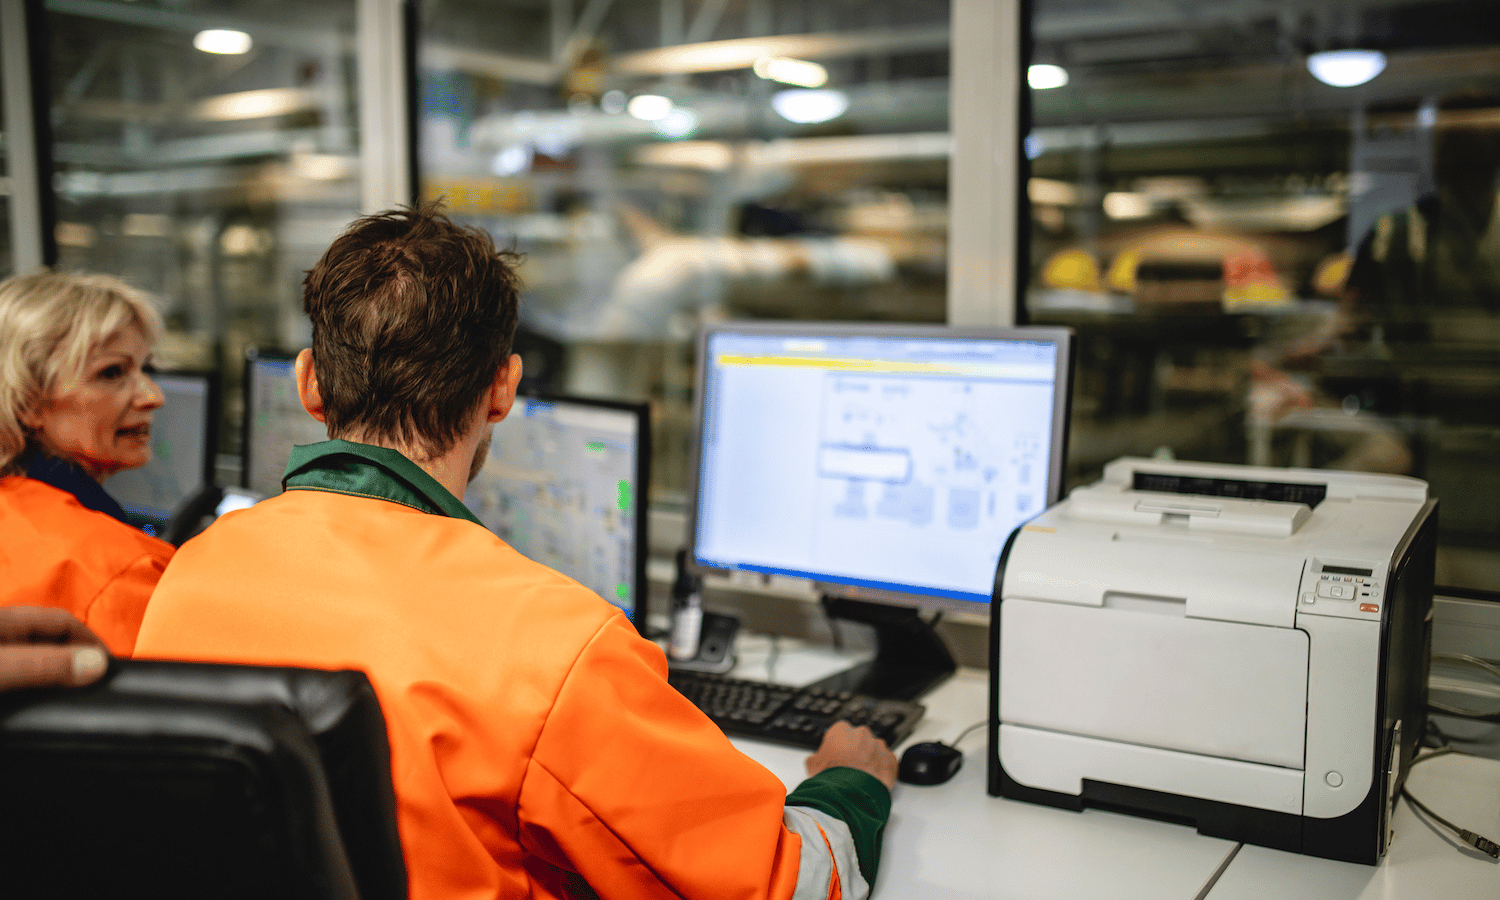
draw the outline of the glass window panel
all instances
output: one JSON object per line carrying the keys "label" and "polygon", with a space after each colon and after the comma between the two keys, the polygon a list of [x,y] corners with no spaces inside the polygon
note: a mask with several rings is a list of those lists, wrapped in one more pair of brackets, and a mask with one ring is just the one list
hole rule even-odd
{"label": "glass window panel", "polygon": [[[1072,324],[1081,336],[1070,467],[1073,484],[1092,479],[1105,461],[1126,454],[1407,473],[1427,480],[1442,504],[1439,582],[1477,588],[1500,581],[1500,246],[1500,218],[1495,215],[1500,143],[1500,23],[1485,2],[1386,2],[1176,5],[1035,0],[1034,63],[1061,66],[1068,78],[1060,87],[1032,80],[1030,284],[1024,301],[1031,321]],[[1338,87],[1344,76],[1312,73],[1316,50],[1378,49],[1384,65],[1363,83]]]}
{"label": "glass window panel", "polygon": [[12,257],[11,218],[11,195],[12,187],[8,157],[6,151],[6,138],[4,126],[4,91],[0,89],[0,279],[14,274],[14,263]]}
{"label": "glass window panel", "polygon": [[156,294],[164,303],[168,332],[156,353],[165,366],[223,369],[225,451],[236,450],[240,419],[238,383],[244,351],[249,345],[298,348],[310,337],[300,306],[300,280],[336,233],[358,213],[360,183],[354,73],[355,0],[309,3],[292,0],[228,0],[161,3],[49,0],[47,10],[59,268],[114,273]]}
{"label": "glass window panel", "polygon": [[519,0],[435,0],[424,5],[419,61],[420,181],[424,197],[445,197],[453,213],[525,251],[522,350],[530,380],[553,389],[654,402],[654,482],[658,500],[684,490],[691,442],[692,336],[702,321],[724,317],[940,322],[946,316],[949,0],[805,3],[800,0],[760,0],[731,4],[652,0],[541,4]]}

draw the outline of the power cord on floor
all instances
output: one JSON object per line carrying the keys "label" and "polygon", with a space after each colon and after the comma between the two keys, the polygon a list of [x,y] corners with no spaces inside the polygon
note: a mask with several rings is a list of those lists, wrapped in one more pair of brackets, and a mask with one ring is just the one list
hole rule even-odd
{"label": "power cord on floor", "polygon": [[[1403,785],[1402,796],[1418,810],[1434,822],[1454,833],[1463,843],[1493,858],[1500,858],[1500,845],[1479,834],[1457,826],[1438,815],[1414,796],[1407,787]],[[1469,755],[1448,747],[1443,747],[1412,759],[1411,767],[1433,758],[1454,753]]]}

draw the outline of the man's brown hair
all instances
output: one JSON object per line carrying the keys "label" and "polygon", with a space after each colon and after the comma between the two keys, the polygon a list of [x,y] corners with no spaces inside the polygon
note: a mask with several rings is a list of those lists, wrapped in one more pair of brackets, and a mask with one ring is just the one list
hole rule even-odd
{"label": "man's brown hair", "polygon": [[451,448],[511,351],[518,320],[518,254],[497,248],[484,230],[452,223],[437,202],[370,215],[354,222],[332,244],[304,279],[304,308],[312,323],[312,354],[330,438],[353,434],[398,441],[437,457]]}

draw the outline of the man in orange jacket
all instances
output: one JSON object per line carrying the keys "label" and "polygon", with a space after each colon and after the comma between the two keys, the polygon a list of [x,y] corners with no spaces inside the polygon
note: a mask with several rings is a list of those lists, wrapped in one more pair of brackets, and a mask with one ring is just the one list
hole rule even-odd
{"label": "man in orange jacket", "polygon": [[733,747],[713,724],[666,683],[663,652],[639,636],[620,611],[574,581],[523,557],[478,523],[459,500],[497,424],[511,409],[522,365],[510,351],[517,320],[516,260],[479,231],[456,226],[430,206],[363,218],[337,239],[306,279],[304,304],[313,324],[313,345],[296,359],[299,394],[334,440],[293,450],[282,495],[224,517],[177,552],[148,609],[136,649],[139,656],[362,669],[371,677],[387,718],[401,833],[413,898],[662,897],[798,900],[866,897],[874,879],[897,763],[888,748],[865,729],[836,726],[808,762],[809,778],[788,796],[777,778]]}

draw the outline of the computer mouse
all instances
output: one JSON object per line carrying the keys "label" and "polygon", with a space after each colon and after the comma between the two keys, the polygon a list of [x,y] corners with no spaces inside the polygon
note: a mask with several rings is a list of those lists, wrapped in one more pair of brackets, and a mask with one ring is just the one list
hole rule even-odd
{"label": "computer mouse", "polygon": [[936,785],[948,781],[961,767],[963,756],[961,751],[954,747],[930,740],[912,745],[903,752],[898,765],[898,781],[916,785]]}

